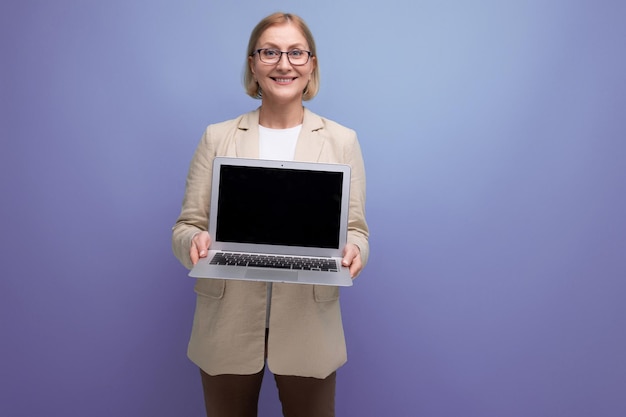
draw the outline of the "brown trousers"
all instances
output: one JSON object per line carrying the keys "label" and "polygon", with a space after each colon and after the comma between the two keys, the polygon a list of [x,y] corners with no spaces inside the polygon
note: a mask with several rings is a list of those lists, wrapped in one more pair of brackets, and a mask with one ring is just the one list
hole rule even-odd
{"label": "brown trousers", "polygon": [[[251,375],[226,375],[210,376],[200,369],[202,380],[207,417],[257,417],[258,402],[264,371]],[[335,397],[336,375],[335,372],[325,379],[320,379],[303,377],[274,375],[284,416],[289,417],[335,417]]]}

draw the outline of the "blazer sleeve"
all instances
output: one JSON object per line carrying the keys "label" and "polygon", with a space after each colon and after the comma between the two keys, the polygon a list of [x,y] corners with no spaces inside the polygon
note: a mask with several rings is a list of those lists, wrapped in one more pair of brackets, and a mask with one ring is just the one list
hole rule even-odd
{"label": "blazer sleeve", "polygon": [[182,264],[189,269],[193,267],[189,254],[191,245],[191,240],[196,233],[208,230],[209,209],[211,194],[211,184],[213,160],[216,154],[216,150],[212,138],[212,126],[208,126],[205,131],[191,161],[186,181],[186,186],[180,214],[172,230],[172,248],[175,255]]}
{"label": "blazer sleeve", "polygon": [[356,136],[356,133],[352,131],[353,136],[349,143],[345,148],[344,161],[351,166],[351,184],[347,242],[357,245],[360,249],[363,266],[365,266],[369,257],[369,230],[365,216],[366,186],[366,180],[364,163],[360,146]]}

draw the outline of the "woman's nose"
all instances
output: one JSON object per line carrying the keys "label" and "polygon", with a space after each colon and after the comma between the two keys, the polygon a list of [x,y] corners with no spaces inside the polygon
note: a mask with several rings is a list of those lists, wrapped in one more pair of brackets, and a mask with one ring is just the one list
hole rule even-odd
{"label": "woman's nose", "polygon": [[290,67],[291,65],[291,64],[288,59],[287,53],[281,53],[281,56],[278,61],[277,66],[283,68]]}

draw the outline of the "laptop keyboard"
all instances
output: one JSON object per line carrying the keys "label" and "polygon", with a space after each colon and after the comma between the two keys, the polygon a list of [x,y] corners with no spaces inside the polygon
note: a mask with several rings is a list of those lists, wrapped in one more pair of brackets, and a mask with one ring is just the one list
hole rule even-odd
{"label": "laptop keyboard", "polygon": [[274,255],[246,254],[242,253],[222,252],[218,252],[209,263],[215,265],[227,265],[283,269],[304,270],[337,272],[338,270],[336,261],[334,259],[324,258],[298,257]]}

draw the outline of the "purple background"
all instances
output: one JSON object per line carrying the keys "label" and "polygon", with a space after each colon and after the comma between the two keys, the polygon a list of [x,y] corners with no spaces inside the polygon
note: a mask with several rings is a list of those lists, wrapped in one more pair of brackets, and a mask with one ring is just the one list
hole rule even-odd
{"label": "purple background", "polygon": [[[2,240],[0,275],[0,416],[202,416],[203,408],[198,371],[185,357],[194,304],[193,282],[170,252],[170,229],[179,211],[188,164],[205,125],[240,115],[259,105],[244,94],[240,82],[248,34],[258,19],[281,8],[303,15],[317,37],[323,90],[308,107],[358,131],[368,171],[368,218],[371,228],[371,260],[354,287],[341,293],[350,360],[339,372],[337,416],[520,417],[621,417],[626,415],[626,74],[626,3],[618,1],[387,1],[375,4],[323,0],[299,3],[244,0],[229,2],[121,0],[98,1],[6,1],[0,6],[0,57]],[[279,405],[271,378],[262,390],[261,415],[278,415]]]}

